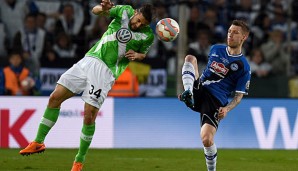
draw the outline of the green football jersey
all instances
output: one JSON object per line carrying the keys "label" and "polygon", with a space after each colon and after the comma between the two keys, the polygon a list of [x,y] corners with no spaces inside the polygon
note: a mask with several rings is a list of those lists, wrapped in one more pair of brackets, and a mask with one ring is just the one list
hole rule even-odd
{"label": "green football jersey", "polygon": [[134,14],[134,10],[131,6],[125,5],[118,5],[110,9],[110,15],[113,19],[109,25],[107,31],[103,35],[99,41],[86,53],[86,56],[96,57],[103,61],[113,73],[116,79],[123,72],[128,65],[129,61],[125,56],[125,53],[130,49],[136,52],[146,54],[152,44],[154,39],[154,35],[152,30],[149,25],[137,31],[132,31],[129,26],[130,19]]}

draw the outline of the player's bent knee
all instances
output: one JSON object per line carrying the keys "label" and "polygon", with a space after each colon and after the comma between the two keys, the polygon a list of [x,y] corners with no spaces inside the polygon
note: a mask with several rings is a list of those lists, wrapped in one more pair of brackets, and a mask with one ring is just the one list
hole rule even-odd
{"label": "player's bent knee", "polygon": [[202,142],[204,146],[205,147],[209,147],[213,145],[213,141],[211,137],[205,136],[203,137],[202,138]]}
{"label": "player's bent knee", "polygon": [[187,62],[196,63],[197,61],[195,56],[191,55],[187,55],[185,58],[185,62]]}
{"label": "player's bent knee", "polygon": [[49,103],[48,106],[52,108],[58,108],[61,104],[62,102],[58,94],[54,92],[50,95],[49,99]]}
{"label": "player's bent knee", "polygon": [[91,112],[85,111],[84,118],[84,124],[89,125],[93,124],[94,122],[95,124],[95,116],[94,116],[90,113]]}
{"label": "player's bent knee", "polygon": [[91,105],[86,103],[85,106],[85,112],[92,113],[90,114],[95,114],[99,109]]}
{"label": "player's bent knee", "polygon": [[94,123],[99,109],[95,107],[88,104],[85,105],[84,116],[84,123],[88,125],[92,124]]}

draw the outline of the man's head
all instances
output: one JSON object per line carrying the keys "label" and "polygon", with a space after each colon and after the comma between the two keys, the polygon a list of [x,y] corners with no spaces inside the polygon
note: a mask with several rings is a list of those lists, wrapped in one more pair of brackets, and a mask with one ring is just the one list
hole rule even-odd
{"label": "man's head", "polygon": [[34,32],[35,31],[37,26],[36,23],[36,15],[34,14],[30,14],[26,15],[25,19],[24,24],[26,31],[30,32]]}
{"label": "man's head", "polygon": [[39,12],[36,17],[36,23],[37,27],[44,29],[45,29],[46,21],[47,21],[47,17],[45,13],[43,13]]}
{"label": "man's head", "polygon": [[153,6],[149,4],[145,4],[140,8],[135,11],[135,13],[130,20],[130,26],[131,30],[135,31],[150,24],[153,18],[154,8]]}
{"label": "man's head", "polygon": [[22,58],[21,54],[16,52],[12,52],[9,56],[9,61],[10,65],[12,65],[14,67],[19,67],[22,63]]}
{"label": "man's head", "polygon": [[228,28],[227,41],[227,45],[232,48],[237,48],[241,46],[242,46],[243,42],[247,39],[250,31],[248,26],[244,21],[238,20],[234,20],[231,25],[229,29]]}

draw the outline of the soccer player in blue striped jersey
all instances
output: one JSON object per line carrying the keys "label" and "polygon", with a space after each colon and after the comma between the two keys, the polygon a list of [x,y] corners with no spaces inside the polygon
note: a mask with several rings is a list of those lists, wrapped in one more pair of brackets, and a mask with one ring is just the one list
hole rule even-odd
{"label": "soccer player in blue striped jersey", "polygon": [[[204,148],[206,163],[208,171],[216,171],[217,150],[214,139],[220,120],[226,117],[227,113],[238,105],[243,97],[248,93],[250,78],[250,67],[245,57],[242,53],[242,46],[249,35],[249,28],[246,23],[240,20],[234,20],[228,30],[227,37],[227,45],[221,45],[217,44],[212,46],[209,53],[209,58],[206,69],[203,72],[199,78],[199,75],[197,61],[195,56],[190,55],[186,55],[184,64],[182,68],[182,80],[185,91],[178,98],[185,103],[188,107],[195,111],[200,113],[201,121],[201,138]],[[228,98],[234,93],[233,99],[229,102]]]}

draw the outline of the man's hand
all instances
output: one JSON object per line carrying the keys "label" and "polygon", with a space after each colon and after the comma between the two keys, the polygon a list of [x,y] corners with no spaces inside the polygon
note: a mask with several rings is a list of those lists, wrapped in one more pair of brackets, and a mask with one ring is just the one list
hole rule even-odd
{"label": "man's hand", "polygon": [[114,3],[110,2],[110,0],[101,0],[103,1],[99,4],[101,5],[95,5],[97,6],[93,7],[92,12],[93,14],[98,15],[107,16],[109,14],[109,10],[114,6]]}
{"label": "man's hand", "polygon": [[220,120],[224,118],[225,116],[226,118],[227,112],[228,112],[237,106],[240,102],[243,96],[243,93],[236,92],[234,97],[232,101],[226,106],[224,107],[220,107],[218,111],[218,119]]}
{"label": "man's hand", "polygon": [[229,111],[227,107],[220,107],[218,111],[218,120],[222,120],[227,114],[228,110]]}
{"label": "man's hand", "polygon": [[125,57],[129,59],[130,61],[141,60],[145,58],[145,55],[141,53],[138,53],[132,50],[128,50],[125,55]]}
{"label": "man's hand", "polygon": [[102,6],[102,10],[105,11],[109,10],[110,9],[114,6],[114,2],[113,4],[110,0],[101,0],[103,1],[99,4]]}

